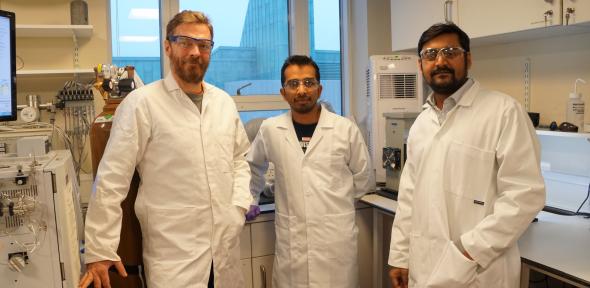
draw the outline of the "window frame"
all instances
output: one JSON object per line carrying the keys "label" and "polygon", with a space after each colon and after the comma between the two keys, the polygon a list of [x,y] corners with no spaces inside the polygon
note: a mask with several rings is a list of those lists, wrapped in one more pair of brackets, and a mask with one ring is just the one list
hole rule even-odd
{"label": "window frame", "polygon": [[[309,1],[291,0],[284,0],[288,1],[289,25],[288,29],[289,33],[289,55],[301,54],[310,55],[309,34]],[[248,95],[247,99],[235,95],[231,95],[238,105],[238,111],[271,110],[291,109],[280,94],[274,95]],[[179,11],[179,0],[160,0],[160,6],[161,38],[162,40],[166,32],[165,24]],[[343,114],[347,115],[349,111],[348,99],[344,96],[349,94],[345,80],[345,76],[348,72],[344,68],[348,66],[344,64],[344,54],[347,50],[344,46],[343,37],[340,37],[341,57],[341,92],[342,90],[341,98]],[[169,61],[165,54],[163,41],[161,40],[162,75],[169,73]],[[340,0],[340,15],[341,27],[344,27],[345,20],[343,11],[346,0]],[[343,29],[340,29],[341,36],[343,36]],[[263,110],[256,107],[265,107]]]}

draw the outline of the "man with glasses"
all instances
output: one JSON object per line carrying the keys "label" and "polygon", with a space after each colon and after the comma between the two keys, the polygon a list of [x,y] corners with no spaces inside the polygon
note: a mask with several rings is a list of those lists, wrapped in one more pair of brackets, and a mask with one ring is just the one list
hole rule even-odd
{"label": "man with glasses", "polygon": [[123,277],[126,273],[117,253],[121,228],[121,202],[125,199],[135,168],[139,173],[141,181],[134,209],[141,225],[143,240],[143,256],[148,288],[175,287],[245,287],[239,260],[239,236],[245,221],[244,215],[253,199],[249,191],[250,175],[245,156],[249,146],[247,137],[233,101],[227,93],[203,81],[210,59],[213,42],[213,28],[208,18],[201,12],[183,11],[172,18],[166,29],[165,51],[170,60],[171,73],[164,79],[138,89],[129,94],[117,109],[109,141],[99,166],[86,220],[85,256],[87,271],[80,283],[80,287],[86,287],[94,281],[94,287],[110,287],[108,271],[112,265]]}
{"label": "man with glasses", "polygon": [[544,205],[545,199],[544,183],[540,171],[540,148],[533,125],[519,103],[508,95],[482,88],[476,80],[467,76],[472,63],[468,35],[454,24],[435,24],[425,31],[418,42],[419,66],[425,80],[433,90],[424,109],[411,128],[407,142],[408,154],[402,174],[397,208],[392,229],[391,244],[388,263],[393,267],[389,273],[394,287],[518,287],[521,267],[517,240]]}
{"label": "man with glasses", "polygon": [[360,132],[353,122],[329,111],[318,103],[322,90],[319,67],[313,60],[306,56],[295,55],[287,58],[281,70],[281,94],[291,107],[290,112],[268,119],[263,122],[247,156],[252,171],[251,192],[258,195],[264,188],[264,175],[270,161],[275,165],[275,225],[276,239],[273,272],[273,287],[358,288],[357,237],[358,231],[355,221],[355,201],[369,190],[372,179],[368,151]]}

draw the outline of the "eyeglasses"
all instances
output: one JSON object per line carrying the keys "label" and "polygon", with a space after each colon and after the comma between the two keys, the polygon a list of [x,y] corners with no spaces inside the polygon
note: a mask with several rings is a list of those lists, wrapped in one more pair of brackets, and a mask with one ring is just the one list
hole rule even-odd
{"label": "eyeglasses", "polygon": [[447,59],[453,59],[465,52],[464,48],[458,47],[446,47],[444,48],[427,48],[422,50],[419,54],[421,59],[429,61],[435,61],[440,53],[442,53],[443,57]]}
{"label": "eyeglasses", "polygon": [[168,37],[168,41],[175,43],[179,46],[184,49],[191,49],[197,46],[200,52],[210,52],[214,46],[214,42],[211,39],[195,38],[187,36],[177,35],[172,35]]}
{"label": "eyeglasses", "polygon": [[306,78],[301,80],[299,79],[293,79],[289,80],[284,84],[284,88],[291,90],[297,90],[301,84],[303,84],[305,88],[312,89],[310,88],[315,88],[317,87],[319,83],[316,79],[312,78]]}

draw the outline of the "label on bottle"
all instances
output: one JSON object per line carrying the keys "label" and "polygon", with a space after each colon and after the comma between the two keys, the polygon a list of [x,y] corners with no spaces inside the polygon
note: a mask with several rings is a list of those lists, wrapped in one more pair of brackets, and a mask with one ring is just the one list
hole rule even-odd
{"label": "label on bottle", "polygon": [[584,103],[572,103],[572,110],[573,110],[575,114],[584,114],[584,108],[585,110]]}

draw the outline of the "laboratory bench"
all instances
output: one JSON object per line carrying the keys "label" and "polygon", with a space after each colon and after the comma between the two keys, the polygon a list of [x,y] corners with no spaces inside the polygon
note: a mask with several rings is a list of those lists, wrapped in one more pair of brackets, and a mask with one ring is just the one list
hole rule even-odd
{"label": "laboratory bench", "polygon": [[578,287],[590,287],[590,220],[581,216],[565,216],[541,211],[537,217],[538,221],[531,224],[519,241],[519,246],[522,260],[521,287],[527,287],[530,269],[537,271]]}
{"label": "laboratory bench", "polygon": [[[530,270],[534,270],[578,287],[590,287],[590,220],[581,216],[565,216],[541,211],[537,217],[538,221],[532,223],[522,236],[518,243],[522,259],[521,282],[521,288],[528,287]],[[375,194],[368,194],[361,198],[361,202],[373,207],[373,267],[381,267],[373,269],[373,279],[374,287],[392,287],[387,273],[388,269],[387,262],[393,217],[397,208],[397,201]]]}

